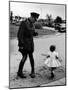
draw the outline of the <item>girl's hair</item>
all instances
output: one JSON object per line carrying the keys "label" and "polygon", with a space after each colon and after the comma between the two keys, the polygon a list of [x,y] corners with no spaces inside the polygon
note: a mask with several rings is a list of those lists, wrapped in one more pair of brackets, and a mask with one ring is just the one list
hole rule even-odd
{"label": "girl's hair", "polygon": [[56,48],[55,45],[51,45],[50,48],[51,53],[52,52],[55,51]]}

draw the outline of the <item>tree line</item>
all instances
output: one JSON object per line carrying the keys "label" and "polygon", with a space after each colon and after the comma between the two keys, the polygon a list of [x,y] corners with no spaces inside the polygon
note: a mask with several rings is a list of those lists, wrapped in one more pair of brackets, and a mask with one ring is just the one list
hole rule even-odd
{"label": "tree line", "polygon": [[[62,23],[66,23],[66,21],[65,20],[61,20],[63,19],[59,16],[58,16],[54,19],[53,20],[52,15],[47,14],[46,17],[46,19],[39,19],[36,23],[36,28],[39,28],[37,29],[42,28],[42,26],[54,27],[55,29],[56,30],[62,31],[61,30],[61,25]],[[21,23],[19,22],[25,19],[26,18],[19,16],[13,16],[13,12],[11,10],[10,15],[10,23],[15,23],[13,24],[19,25]],[[66,29],[65,26],[64,28],[62,28],[65,33]]]}

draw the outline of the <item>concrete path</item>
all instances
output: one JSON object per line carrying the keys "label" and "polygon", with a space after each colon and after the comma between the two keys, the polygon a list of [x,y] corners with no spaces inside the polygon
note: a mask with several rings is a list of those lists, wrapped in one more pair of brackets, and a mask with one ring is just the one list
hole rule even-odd
{"label": "concrete path", "polygon": [[[37,70],[37,68],[42,67],[44,64],[44,60],[42,59],[46,58],[40,54],[45,53],[46,54],[49,50],[49,46],[53,44],[56,45],[56,49],[59,53],[59,55],[63,61],[62,60],[62,65],[65,69],[65,33],[59,34],[59,33],[55,35],[48,35],[36,37],[34,38],[35,50],[33,55],[34,55],[35,66],[35,70]],[[17,46],[18,42],[17,39],[14,39],[10,40],[10,76],[15,73],[17,72],[19,63],[21,59],[22,58],[21,53],[18,52],[18,44]],[[62,79],[57,81],[52,83],[52,82],[48,84],[40,85],[42,86],[55,85],[59,85],[63,84],[61,85],[65,84],[65,78]],[[29,73],[31,70],[30,63],[29,58],[30,57],[28,57],[26,62],[24,66],[24,70],[28,71]]]}
{"label": "concrete path", "polygon": [[51,82],[47,84],[39,85],[42,86],[55,86],[62,85],[66,85],[66,81],[65,78],[62,78],[62,79],[52,82]]}

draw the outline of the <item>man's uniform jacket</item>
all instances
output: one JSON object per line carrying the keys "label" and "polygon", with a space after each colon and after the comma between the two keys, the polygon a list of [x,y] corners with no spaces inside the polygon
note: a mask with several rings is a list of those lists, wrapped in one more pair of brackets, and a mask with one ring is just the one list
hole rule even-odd
{"label": "man's uniform jacket", "polygon": [[34,27],[30,20],[31,19],[26,19],[26,20],[21,22],[18,32],[17,37],[18,37],[18,41],[19,51],[25,53],[26,52],[27,53],[31,52],[31,54],[34,50],[34,44],[33,39]]}

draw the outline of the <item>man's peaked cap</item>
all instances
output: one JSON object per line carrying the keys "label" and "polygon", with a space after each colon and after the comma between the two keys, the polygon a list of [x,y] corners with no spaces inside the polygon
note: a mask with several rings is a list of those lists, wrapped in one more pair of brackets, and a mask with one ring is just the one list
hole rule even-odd
{"label": "man's peaked cap", "polygon": [[31,16],[35,18],[38,18],[39,16],[39,14],[35,12],[31,12]]}

